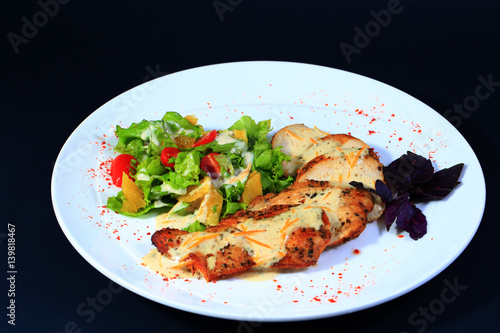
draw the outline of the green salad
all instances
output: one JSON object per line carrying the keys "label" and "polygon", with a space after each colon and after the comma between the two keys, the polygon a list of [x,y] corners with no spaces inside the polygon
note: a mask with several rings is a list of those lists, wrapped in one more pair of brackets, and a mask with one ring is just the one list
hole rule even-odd
{"label": "green salad", "polygon": [[[279,147],[273,149],[266,137],[271,129],[271,120],[255,122],[250,116],[243,116],[226,130],[206,130],[198,124],[195,116],[182,116],[176,112],[167,112],[161,120],[143,120],[137,123],[132,123],[127,129],[117,126],[115,134],[119,138],[114,150],[121,154],[114,159],[111,168],[111,176],[114,184],[122,188],[116,195],[108,198],[107,207],[115,212],[129,216],[140,216],[154,209],[175,210],[179,214],[200,216],[192,223],[196,230],[207,225],[215,225],[220,218],[246,208],[248,204],[256,195],[282,191],[293,182],[293,178],[284,175],[281,162],[290,160],[289,156],[281,152]],[[204,209],[206,214],[199,214]]]}

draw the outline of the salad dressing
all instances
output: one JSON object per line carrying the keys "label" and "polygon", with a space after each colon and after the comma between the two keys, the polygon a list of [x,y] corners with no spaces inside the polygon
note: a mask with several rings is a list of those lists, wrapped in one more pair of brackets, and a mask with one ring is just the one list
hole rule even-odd
{"label": "salad dressing", "polygon": [[240,154],[244,153],[248,150],[248,146],[246,142],[242,140],[236,138],[232,136],[231,135],[228,130],[218,131],[216,139],[214,140],[216,141],[221,145],[230,144],[234,144],[233,148],[229,151],[232,153]]}
{"label": "salad dressing", "polygon": [[244,169],[242,168],[235,169],[233,174],[228,177],[224,177],[222,176],[216,179],[213,179],[212,182],[216,188],[220,188],[222,185],[237,186],[238,182],[245,183],[248,178],[252,164],[253,158],[253,154],[248,152],[244,154],[244,162],[246,166]]}

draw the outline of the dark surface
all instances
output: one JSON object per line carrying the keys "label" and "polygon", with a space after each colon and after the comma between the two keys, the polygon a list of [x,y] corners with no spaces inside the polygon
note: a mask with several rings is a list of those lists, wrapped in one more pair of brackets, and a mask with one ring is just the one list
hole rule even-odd
{"label": "dark surface", "polygon": [[[498,264],[500,227],[491,205],[500,198],[495,189],[499,184],[497,164],[499,149],[496,141],[500,95],[500,83],[491,87],[491,92],[473,111],[462,114],[449,113],[448,118],[471,144],[482,164],[487,184],[488,203],[480,228],[471,243],[459,258],[438,276],[416,290],[380,306],[340,317],[297,323],[244,323],[198,316],[160,305],[126,290],[116,291],[110,303],[85,316],[76,310],[104,289],[110,289],[109,280],[86,262],[65,238],[54,215],[50,194],[50,181],[53,164],[63,143],[80,122],[105,102],[148,79],[148,69],[156,69],[161,75],[209,64],[249,60],[278,60],[317,64],[362,74],[398,88],[421,100],[442,114],[474,95],[480,76],[500,82],[498,2],[492,1],[401,1],[400,11],[348,60],[339,46],[343,42],[354,45],[355,27],[362,29],[374,18],[370,12],[385,9],[390,1],[233,1],[232,9],[219,16],[212,2],[170,1],[166,5],[156,1],[72,1],[50,8],[54,17],[43,17],[41,4],[34,1],[3,2],[1,6],[1,97],[3,151],[0,242],[3,277],[0,291],[1,331],[38,332],[137,332],[146,330],[173,332],[256,332],[300,330],[308,332],[339,329],[345,332],[493,332],[500,329],[500,289],[494,269]],[[8,325],[7,242],[7,223],[16,225],[16,326]],[[467,287],[436,316],[424,309],[438,300],[446,286],[446,280]],[[21,36],[26,21],[33,22],[34,15],[40,26],[37,31],[23,31],[30,36],[15,47],[12,35]]]}

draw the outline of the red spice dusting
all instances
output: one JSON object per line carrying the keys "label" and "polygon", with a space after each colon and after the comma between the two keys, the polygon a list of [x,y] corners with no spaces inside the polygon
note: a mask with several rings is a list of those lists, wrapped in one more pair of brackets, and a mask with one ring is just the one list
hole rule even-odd
{"label": "red spice dusting", "polygon": [[400,238],[404,238],[404,235],[402,234],[397,236]]}
{"label": "red spice dusting", "polygon": [[398,140],[401,141],[404,139],[401,137],[400,136]]}
{"label": "red spice dusting", "polygon": [[355,249],[354,248],[353,253],[357,255],[358,254],[360,254],[360,250],[359,249]]}
{"label": "red spice dusting", "polygon": [[294,119],[291,115],[290,118],[291,119],[293,120]]}
{"label": "red spice dusting", "polygon": [[335,303],[337,301],[332,298],[327,300],[331,303]]}
{"label": "red spice dusting", "polygon": [[369,132],[369,135],[375,134],[376,132],[372,130],[367,131]]}

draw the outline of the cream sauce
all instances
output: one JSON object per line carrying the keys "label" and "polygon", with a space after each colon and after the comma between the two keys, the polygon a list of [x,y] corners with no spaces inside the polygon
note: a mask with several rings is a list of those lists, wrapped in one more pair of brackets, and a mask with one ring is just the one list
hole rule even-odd
{"label": "cream sauce", "polygon": [[266,270],[256,269],[250,269],[250,270],[240,273],[236,276],[238,278],[247,281],[253,282],[257,282],[268,281],[274,278],[278,275],[280,274],[280,270],[270,269]]}
{"label": "cream sauce", "polygon": [[318,143],[314,145],[310,146],[310,148],[305,151],[300,155],[298,155],[298,157],[302,164],[301,166],[302,166],[309,161],[314,158],[323,154],[331,151],[335,149],[340,145],[337,141],[329,140],[318,140]]}
{"label": "cream sauce", "polygon": [[[318,207],[324,210],[330,222],[332,234],[336,234],[336,230],[340,228],[341,226],[338,216],[338,210],[344,204],[340,199],[343,190],[345,190],[345,187],[333,187],[333,183],[331,188],[329,187],[323,191],[315,191],[308,195],[306,194],[307,189],[301,189],[297,191],[289,192],[285,199],[279,196],[272,198],[265,203],[265,207],[269,206],[285,204],[295,205],[300,204],[307,206],[313,206]],[[261,206],[256,206],[254,210],[259,210],[265,208]]]}
{"label": "cream sauce", "polygon": [[199,216],[199,209],[192,214],[182,215],[178,213],[178,207],[184,203],[179,201],[169,212],[161,214],[157,216],[155,222],[155,226],[156,230],[160,230],[164,228],[182,229],[187,228],[190,224],[195,222]]}
{"label": "cream sauce", "polygon": [[217,233],[201,232],[190,233],[183,237],[181,245],[176,248],[170,248],[167,255],[172,258],[174,262],[180,262],[187,257],[190,253],[198,252],[208,256],[207,263],[208,269],[214,269],[216,254],[227,245],[234,245],[242,248],[248,252],[256,263],[256,267],[268,268],[283,258],[286,254],[286,249],[285,245],[286,241],[292,232],[298,228],[313,228],[317,230],[323,225],[322,215],[323,209],[318,207],[306,206],[300,206],[291,209],[291,210],[273,217],[259,220],[252,219],[248,219],[243,222],[238,224],[236,228],[231,228]]}
{"label": "cream sauce", "polygon": [[167,278],[178,278],[182,279],[189,278],[198,278],[202,275],[196,272],[194,273],[189,270],[180,268],[171,268],[180,264],[174,261],[163,255],[156,249],[153,249],[141,259],[141,264],[153,271]]}
{"label": "cream sauce", "polygon": [[273,140],[273,147],[282,146],[281,151],[291,157],[291,161],[282,163],[286,172],[291,175],[295,175],[296,171],[303,165],[303,161],[301,161],[300,156],[301,156],[315,145],[319,139],[329,134],[316,128],[310,128],[303,125],[291,125],[279,131]]}
{"label": "cream sauce", "polygon": [[[166,256],[162,255],[157,249],[152,249],[150,252],[141,258],[141,264],[149,269],[166,278],[172,279],[174,278],[183,279],[196,278],[198,279],[202,277],[199,272],[193,272],[182,267],[176,268],[170,268],[180,264],[178,262],[174,262]],[[259,282],[271,280],[281,273],[289,271],[285,269],[251,269],[235,275],[236,278],[251,282]]]}

